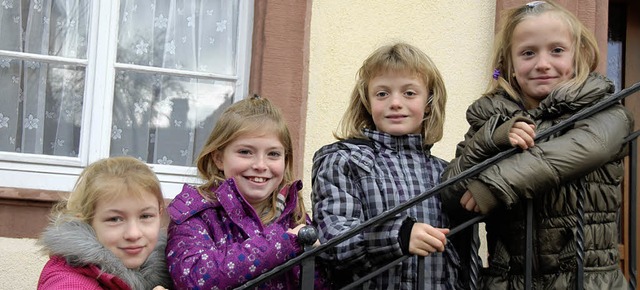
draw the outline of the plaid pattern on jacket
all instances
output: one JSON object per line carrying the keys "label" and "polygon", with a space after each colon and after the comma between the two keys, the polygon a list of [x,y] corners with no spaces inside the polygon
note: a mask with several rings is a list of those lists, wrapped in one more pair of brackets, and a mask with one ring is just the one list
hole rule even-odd
{"label": "plaid pattern on jacket", "polygon": [[[372,146],[352,144],[348,142],[338,142],[324,146],[314,154],[312,176],[314,219],[318,229],[321,242],[325,242],[388,210],[393,208],[428,190],[437,184],[447,163],[443,160],[431,155],[428,147],[422,146],[422,135],[409,135],[396,137],[376,131],[364,129],[363,133],[372,141]],[[439,195],[434,195],[417,206],[412,207],[395,217],[344,241],[322,257],[335,269],[334,273],[346,279],[343,283],[348,283],[403,255],[399,241],[399,231],[404,220],[408,217],[413,217],[419,222],[442,228],[448,226],[448,218],[442,213]],[[443,253],[430,254],[425,260],[425,289],[453,289],[457,277],[458,257],[450,243],[447,243],[447,250]],[[412,257],[361,285],[361,289],[414,289],[417,277],[417,257]]]}

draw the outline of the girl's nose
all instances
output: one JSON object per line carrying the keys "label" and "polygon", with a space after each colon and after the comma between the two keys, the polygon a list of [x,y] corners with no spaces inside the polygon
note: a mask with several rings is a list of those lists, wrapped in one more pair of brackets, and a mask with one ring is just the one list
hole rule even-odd
{"label": "girl's nose", "polygon": [[398,108],[402,107],[402,103],[403,97],[402,93],[392,93],[390,97],[390,106],[393,108]]}
{"label": "girl's nose", "polygon": [[132,222],[128,223],[124,238],[128,240],[135,240],[139,239],[142,235],[142,232],[139,225],[135,222]]}
{"label": "girl's nose", "polygon": [[257,156],[254,161],[252,167],[256,170],[265,170],[266,168],[265,157],[259,156]]}
{"label": "girl's nose", "polygon": [[550,64],[548,60],[548,57],[550,56],[544,55],[540,55],[540,56],[537,61],[536,64],[535,68],[539,70],[546,70],[550,68]]}

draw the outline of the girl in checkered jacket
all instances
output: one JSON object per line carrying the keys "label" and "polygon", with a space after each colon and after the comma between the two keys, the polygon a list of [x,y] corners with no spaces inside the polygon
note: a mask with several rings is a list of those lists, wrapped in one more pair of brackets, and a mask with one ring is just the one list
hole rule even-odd
{"label": "girl in checkered jacket", "polygon": [[[438,70],[428,56],[414,46],[403,42],[378,48],[365,60],[358,72],[358,79],[338,131],[334,135],[340,141],[320,148],[314,155],[312,174],[314,220],[320,233],[320,241],[324,243],[375,217],[408,201],[436,185],[447,163],[431,154],[430,147],[442,138],[446,98],[445,86]],[[347,284],[404,255],[414,255],[361,285],[361,289],[414,289],[417,282],[418,256],[425,256],[425,289],[453,289],[457,280],[458,256],[445,236],[448,232],[448,218],[442,213],[439,196],[432,196],[392,218],[368,229],[340,243],[322,257],[335,268],[332,279],[340,284]]]}

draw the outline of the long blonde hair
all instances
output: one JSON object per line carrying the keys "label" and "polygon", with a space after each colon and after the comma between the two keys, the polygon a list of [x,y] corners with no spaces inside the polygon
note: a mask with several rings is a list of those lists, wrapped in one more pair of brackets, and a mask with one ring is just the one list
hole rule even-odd
{"label": "long blonde hair", "polygon": [[95,216],[96,204],[102,200],[116,198],[125,195],[135,198],[140,198],[147,192],[152,193],[158,200],[159,209],[164,208],[164,201],[159,181],[157,177],[147,164],[133,157],[123,156],[102,159],[92,163],[83,170],[69,196],[54,206],[52,213],[52,221],[61,222],[70,219],[75,219],[90,223]]}
{"label": "long blonde hair", "polygon": [[[216,187],[226,179],[224,173],[218,169],[214,161],[214,153],[223,152],[226,146],[238,138],[250,133],[271,130],[277,135],[285,150],[285,167],[283,180],[267,201],[268,213],[260,218],[264,224],[268,224],[275,218],[278,192],[287,185],[293,183],[293,148],[290,133],[280,110],[267,99],[255,96],[241,100],[233,104],[225,110],[216,123],[196,161],[199,174],[206,182],[198,187],[202,195],[209,198],[215,198],[210,187]],[[297,207],[294,214],[294,219],[297,224],[305,223],[305,211],[303,198],[299,193]]]}
{"label": "long blonde hair", "polygon": [[514,100],[522,102],[521,90],[513,76],[514,72],[511,52],[513,32],[518,24],[528,17],[540,15],[544,13],[553,13],[566,22],[573,37],[574,55],[574,77],[558,86],[553,90],[559,93],[564,93],[575,90],[585,82],[589,74],[596,69],[599,57],[599,51],[595,37],[571,12],[551,0],[545,1],[536,1],[507,10],[502,15],[500,25],[495,40],[491,66],[497,78],[491,79],[486,94],[491,95],[501,89],[510,95]]}
{"label": "long blonde hair", "polygon": [[376,129],[371,112],[371,105],[367,95],[369,83],[375,77],[386,72],[405,72],[413,74],[422,79],[430,95],[431,101],[425,110],[428,114],[422,124],[423,144],[433,144],[442,139],[445,114],[445,108],[447,95],[443,79],[435,64],[426,54],[416,47],[406,43],[399,42],[394,44],[383,46],[374,51],[363,63],[356,75],[356,84],[351,95],[349,105],[340,122],[338,129],[334,134],[335,139],[342,140],[352,138],[366,138],[362,133],[363,128]]}

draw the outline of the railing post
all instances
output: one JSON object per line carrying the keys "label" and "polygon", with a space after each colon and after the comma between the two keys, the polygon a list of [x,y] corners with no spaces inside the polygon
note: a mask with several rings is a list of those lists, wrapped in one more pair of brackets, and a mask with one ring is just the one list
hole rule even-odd
{"label": "railing post", "polygon": [[424,279],[425,273],[425,257],[423,256],[417,256],[417,279],[416,290],[424,290],[425,288],[425,283]]}
{"label": "railing post", "polygon": [[[315,256],[311,256],[301,261],[300,288],[302,290],[314,289],[315,271]],[[298,233],[298,238],[304,247],[304,251],[307,251],[313,248],[314,243],[318,240],[318,235],[316,229],[312,226],[307,225],[301,228]]]}
{"label": "railing post", "polygon": [[525,289],[532,289],[532,283],[533,273],[532,269],[533,259],[533,199],[526,199],[526,223],[525,246]]}
{"label": "railing post", "polygon": [[630,140],[629,149],[629,206],[629,213],[630,215],[628,228],[629,234],[629,242],[627,248],[629,252],[629,290],[636,290],[637,268],[636,262],[637,254],[637,208],[633,208],[637,205],[637,177],[638,179],[637,162],[638,154],[637,135],[634,138]]}
{"label": "railing post", "polygon": [[471,264],[470,267],[470,275],[469,280],[470,286],[470,290],[475,290],[479,289],[479,282],[478,280],[480,276],[479,273],[480,269],[482,266],[482,262],[480,258],[478,253],[480,245],[479,232],[479,227],[478,223],[474,223],[472,227],[472,241],[470,257]]}
{"label": "railing post", "polygon": [[576,289],[580,290],[584,289],[584,223],[584,206],[586,191],[585,183],[580,180],[577,189],[577,199],[576,203],[577,207],[577,216],[576,233],[577,237],[576,244],[577,257],[576,278]]}

